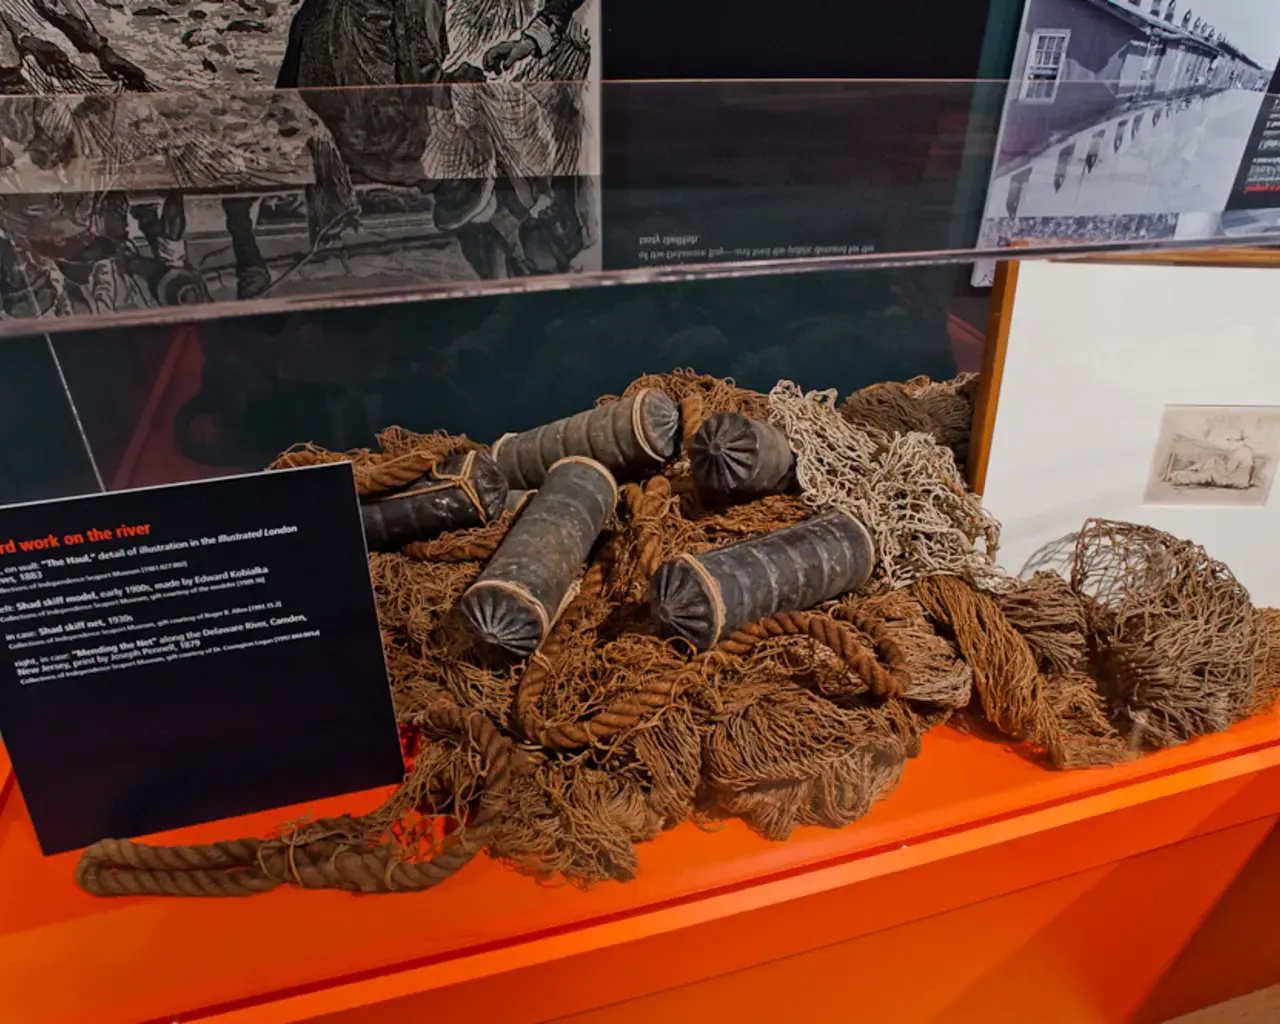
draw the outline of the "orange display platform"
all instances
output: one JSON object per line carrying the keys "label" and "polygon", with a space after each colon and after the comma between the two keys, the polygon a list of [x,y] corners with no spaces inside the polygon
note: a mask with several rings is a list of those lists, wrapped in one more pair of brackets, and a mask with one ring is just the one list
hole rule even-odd
{"label": "orange display platform", "polygon": [[[1119,768],[1069,773],[1046,772],[1009,749],[950,728],[933,730],[896,792],[857,824],[839,831],[803,829],[786,843],[766,843],[735,822],[711,832],[684,825],[641,849],[641,878],[592,890],[543,886],[482,857],[436,892],[370,897],[288,890],[242,900],[94,899],[72,885],[75,854],[41,858],[17,786],[0,784],[0,1017],[14,1024],[142,1024],[149,1021],[286,1022],[430,1021],[463,1016],[480,1021],[709,1019],[839,1021],[1156,1021],[1280,979],[1280,715],[1272,713],[1220,734]],[[300,814],[363,810],[382,794],[369,793],[155,836],[156,842],[196,842],[264,832]]]}

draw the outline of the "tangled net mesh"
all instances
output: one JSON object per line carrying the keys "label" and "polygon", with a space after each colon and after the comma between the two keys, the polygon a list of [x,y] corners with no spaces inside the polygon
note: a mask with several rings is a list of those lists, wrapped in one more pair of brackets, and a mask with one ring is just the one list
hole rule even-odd
{"label": "tangled net mesh", "polygon": [[1091,519],[1078,537],[1071,569],[1071,588],[1090,599],[1085,604],[1097,677],[1118,720],[1137,745],[1169,746],[1208,732],[1220,731],[1269,702],[1274,689],[1263,677],[1269,645],[1264,619],[1252,606],[1249,594],[1224,564],[1211,558],[1202,547],[1144,526]]}
{"label": "tangled net mesh", "polygon": [[[1069,579],[1048,571],[1017,581],[993,568],[1000,527],[962,483],[955,457],[965,450],[976,380],[877,385],[836,406],[834,392],[806,393],[783,381],[768,396],[689,370],[637,379],[623,395],[657,387],[680,405],[686,442],[708,415],[731,410],[784,428],[796,455],[800,491],[724,508],[701,503],[684,456],[647,481],[627,484],[574,596],[539,651],[523,662],[503,665],[476,648],[453,608],[509,529],[512,518],[368,557],[407,769],[403,784],[370,815],[296,824],[269,839],[167,849],[108,841],[86,850],[77,877],[99,894],[246,895],[283,884],[379,891],[428,889],[483,851],[532,877],[581,885],[635,877],[638,845],[687,820],[704,826],[735,816],[768,839],[784,839],[800,826],[840,827],[857,819],[895,786],[928,729],[964,712],[1054,768],[1102,766],[1225,727],[1272,704],[1280,687],[1280,619],[1257,609],[1229,571],[1197,547],[1146,527],[1091,520],[1076,538]],[[661,562],[784,528],[833,507],[849,510],[871,530],[878,554],[872,586],[805,614],[781,614],[740,631],[707,654],[655,634],[648,607],[648,581]],[[362,496],[403,488],[445,456],[479,447],[464,437],[392,429],[379,436],[379,449],[335,454],[306,444],[282,454],[273,469],[349,460]]]}
{"label": "tangled net mesh", "polygon": [[965,487],[952,450],[940,443],[934,434],[918,430],[906,433],[870,421],[870,406],[862,410],[860,423],[851,422],[836,406],[836,391],[802,393],[793,383],[781,381],[769,395],[771,419],[786,432],[796,456],[797,476],[806,502],[815,509],[842,508],[860,519],[873,534],[878,558],[877,579],[884,586],[901,587],[933,574],[953,574],[984,584],[997,579],[992,560],[999,543],[999,525]]}
{"label": "tangled net mesh", "polygon": [[887,382],[871,386],[851,395],[839,407],[839,412],[851,425],[864,429],[876,429],[893,434],[923,433],[932,435],[939,444],[952,450],[957,462],[962,464],[966,461],[980,375],[966,372],[951,381],[935,382],[926,377],[918,377],[904,383]]}

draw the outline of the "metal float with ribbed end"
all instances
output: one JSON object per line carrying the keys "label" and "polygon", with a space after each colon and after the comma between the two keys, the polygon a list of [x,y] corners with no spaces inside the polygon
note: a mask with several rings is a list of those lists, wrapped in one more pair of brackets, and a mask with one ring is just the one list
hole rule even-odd
{"label": "metal float with ribbed end", "polygon": [[523,433],[503,435],[492,447],[492,453],[510,487],[514,489],[538,489],[542,484],[550,467],[565,457],[580,456],[595,460],[619,477],[629,477],[651,473],[674,456],[677,450],[680,425],[679,408],[663,392],[644,388],[632,397],[621,399]]}
{"label": "metal float with ribbed end", "polygon": [[472,634],[481,644],[519,656],[531,655],[545,639],[570,594],[571,587],[617,503],[618,487],[610,471],[598,462],[584,457],[567,457],[550,468],[543,484],[529,501],[476,582],[464,594],[459,605]]}
{"label": "metal float with ribbed end", "polygon": [[738,413],[722,412],[711,416],[696,432],[690,446],[690,458],[693,477],[700,495],[715,501],[744,501],[767,495],[784,493],[792,488],[795,480],[795,458],[786,435],[781,429]]}
{"label": "metal float with ribbed end", "polygon": [[782,612],[801,611],[864,586],[872,574],[875,558],[873,540],[864,525],[847,512],[832,511],[794,526],[699,555],[684,554],[660,566],[651,582],[651,613],[665,636],[682,636],[700,650],[709,650],[742,626]]}
{"label": "metal float with ribbed end", "polygon": [[412,542],[434,539],[444,532],[481,526],[499,517],[508,503],[508,487],[497,465],[488,454],[473,452],[446,457],[431,471],[399,491],[365,500],[361,506],[366,543],[370,550],[380,551],[397,550]]}

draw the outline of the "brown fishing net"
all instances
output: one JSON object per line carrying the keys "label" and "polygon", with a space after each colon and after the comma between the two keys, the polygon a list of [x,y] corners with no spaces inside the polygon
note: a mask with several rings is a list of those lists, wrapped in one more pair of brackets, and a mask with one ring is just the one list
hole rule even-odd
{"label": "brown fishing net", "polygon": [[1268,633],[1248,594],[1225,565],[1209,557],[1201,547],[1148,527],[1091,519],[1079,535],[1071,570],[1071,587],[1084,598],[1095,671],[1111,709],[1134,746],[1164,747],[1225,728],[1255,710],[1274,686],[1258,672],[1268,654]]}
{"label": "brown fishing net", "polygon": [[[1044,571],[1023,582],[1003,577],[991,565],[999,528],[958,478],[954,452],[965,450],[974,379],[871,388],[836,408],[834,393],[807,393],[784,381],[768,396],[686,370],[637,380],[625,394],[656,386],[680,404],[686,439],[713,412],[736,411],[782,426],[796,451],[801,492],[728,507],[703,506],[682,457],[650,480],[628,484],[573,596],[540,649],[523,662],[501,665],[476,648],[453,609],[515,517],[369,558],[406,765],[405,781],[380,808],[365,816],[301,823],[270,839],[168,849],[108,840],[85,851],[77,878],[98,894],[246,895],[286,884],[377,892],[424,889],[450,876],[481,850],[534,877],[583,885],[635,877],[637,845],[682,822],[738,817],[767,838],[784,839],[800,826],[840,827],[860,817],[895,785],[927,730],[960,711],[1057,768],[1108,764],[1226,726],[1274,702],[1280,678],[1280,618],[1255,609],[1232,574],[1195,546],[1141,526],[1091,521],[1076,539],[1070,579]],[[873,587],[807,612],[782,613],[745,627],[705,654],[655,634],[648,606],[648,581],[661,562],[787,527],[832,506],[850,510],[872,530],[879,560]],[[362,495],[382,494],[405,485],[447,455],[476,447],[464,438],[396,429],[381,434],[380,450],[335,454],[306,445],[281,455],[278,468],[350,459]]]}
{"label": "brown fishing net", "polygon": [[887,382],[871,386],[851,395],[839,407],[840,414],[854,427],[879,429],[890,434],[919,432],[930,435],[941,445],[951,449],[958,463],[963,465],[968,457],[968,445],[974,413],[979,377],[974,373],[965,373],[951,381],[935,382],[926,377],[917,377],[905,383]]}
{"label": "brown fishing net", "polygon": [[[1125,757],[1124,746],[1110,724],[1093,681],[1083,674],[1083,664],[1055,661],[1070,649],[1071,628],[1078,614],[1050,577],[1037,577],[1003,597],[1003,602],[953,576],[934,576],[920,582],[914,589],[931,617],[953,639],[962,657],[973,671],[978,715],[997,732],[1023,743],[1054,767],[1073,768],[1112,763]],[[1020,616],[1029,629],[1025,636],[1015,624]],[[1045,607],[1037,607],[1040,594],[1048,598]]]}
{"label": "brown fishing net", "polygon": [[[691,369],[678,369],[669,374],[641,376],[623,392],[622,397],[629,397],[646,388],[655,388],[662,391],[685,410],[696,409],[699,415],[685,418],[682,427],[685,438],[691,437],[705,418],[720,412],[737,412],[754,419],[767,420],[769,416],[768,397],[755,391],[737,386],[734,380],[699,374]],[[602,404],[613,400],[614,396],[602,396],[597,403]]]}

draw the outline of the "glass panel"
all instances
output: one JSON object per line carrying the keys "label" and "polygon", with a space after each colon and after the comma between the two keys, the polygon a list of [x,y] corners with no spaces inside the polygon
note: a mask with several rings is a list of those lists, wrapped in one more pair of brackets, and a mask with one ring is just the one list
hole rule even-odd
{"label": "glass panel", "polygon": [[[824,271],[844,267],[973,261],[1016,244],[1026,255],[1108,248],[1146,249],[1266,241],[1280,209],[1280,125],[1266,72],[1236,59],[1206,63],[1172,48],[1153,57],[1150,80],[1139,82],[1148,50],[1116,80],[1080,76],[1075,48],[1088,40],[1063,31],[1024,53],[1010,82],[731,81],[604,82],[597,92],[581,82],[499,82],[366,89],[64,96],[7,96],[0,100],[0,293],[7,335],[159,320],[170,322],[289,309],[674,280]],[[1027,82],[1026,61],[1043,61],[1044,81]]]}
{"label": "glass panel", "polygon": [[90,448],[76,418],[75,411],[49,339],[37,336],[11,340],[0,347],[0,505],[92,492],[101,489]]}
{"label": "glass panel", "polygon": [[965,268],[922,267],[739,280],[699,281],[249,317],[180,327],[147,327],[55,335],[52,342],[107,489],[167,483],[261,468],[292,444],[310,440],[334,450],[374,445],[376,432],[392,423],[421,431],[444,429],[486,442],[590,407],[600,395],[618,393],[641,374],[688,366],[766,391],[783,377],[809,388],[838,387],[843,394],[873,383],[925,374],[940,380],[981,367],[986,299],[966,295],[960,284]]}

